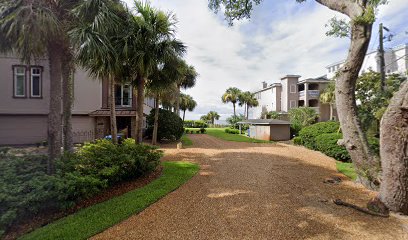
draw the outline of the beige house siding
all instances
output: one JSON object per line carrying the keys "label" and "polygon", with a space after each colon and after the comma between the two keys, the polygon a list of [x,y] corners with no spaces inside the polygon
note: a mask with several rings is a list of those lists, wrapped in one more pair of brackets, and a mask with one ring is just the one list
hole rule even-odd
{"label": "beige house siding", "polygon": [[47,116],[30,116],[26,115],[14,116],[0,116],[0,145],[17,145],[32,144],[41,142],[47,140]]}

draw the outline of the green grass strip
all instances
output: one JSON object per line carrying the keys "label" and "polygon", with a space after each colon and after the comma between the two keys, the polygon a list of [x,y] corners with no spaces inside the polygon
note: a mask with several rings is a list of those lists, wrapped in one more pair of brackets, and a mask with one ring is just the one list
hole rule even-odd
{"label": "green grass strip", "polygon": [[193,144],[192,140],[185,134],[184,134],[181,139],[183,146],[192,146]]}
{"label": "green grass strip", "polygon": [[81,210],[74,214],[68,216],[48,225],[38,229],[22,237],[21,239],[39,239],[43,240],[52,239],[60,239],[58,240],[68,239],[72,240],[77,239],[86,239],[97,234],[114,225],[128,218],[132,215],[140,212],[166,195],[179,187],[198,172],[199,166],[195,164],[186,162],[162,162],[164,168],[162,176],[144,187],[139,189],[134,190],[123,195]]}
{"label": "green grass strip", "polygon": [[225,128],[209,128],[205,130],[207,130],[207,134],[214,137],[224,140],[228,141],[241,142],[260,143],[271,143],[271,141],[269,141],[254,139],[244,135],[235,134],[231,134],[225,133]]}
{"label": "green grass strip", "polygon": [[357,176],[357,174],[354,168],[353,163],[349,163],[337,161],[336,164],[337,170],[342,173],[348,177],[353,180],[356,180]]}

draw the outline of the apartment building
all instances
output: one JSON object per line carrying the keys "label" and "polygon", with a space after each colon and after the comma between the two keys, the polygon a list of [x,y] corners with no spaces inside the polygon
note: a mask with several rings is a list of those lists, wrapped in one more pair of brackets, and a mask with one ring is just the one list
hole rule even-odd
{"label": "apartment building", "polygon": [[[47,140],[47,132],[50,95],[50,87],[49,64],[47,59],[34,60],[30,65],[24,64],[16,57],[12,55],[0,55],[0,145],[11,145],[34,144]],[[108,97],[109,93],[108,81],[93,79],[83,69],[77,69],[74,78],[74,100],[72,112],[72,118],[74,142],[78,143],[104,137],[110,133],[110,114]],[[122,131],[130,137],[136,134],[134,130],[136,114],[136,98],[133,93],[131,85],[126,84],[116,86],[115,92],[116,96],[117,118],[118,129]],[[144,112],[147,116],[154,105],[154,100],[146,99],[144,106]]]}
{"label": "apartment building", "polygon": [[259,102],[259,106],[250,109],[250,115],[252,119],[260,119],[263,113],[274,111],[279,112],[285,115],[289,112],[290,109],[300,107],[312,107],[319,115],[319,121],[327,121],[330,117],[330,106],[327,104],[323,104],[319,101],[320,93],[326,88],[329,83],[329,79],[325,76],[315,78],[301,79],[301,76],[297,75],[286,75],[280,79],[280,83],[274,83],[269,85],[265,82],[263,82],[262,89],[254,92],[255,96]]}
{"label": "apartment building", "polygon": [[[385,64],[385,72],[388,74],[393,74],[395,73],[408,75],[408,43],[394,47],[390,49],[386,49],[384,54]],[[380,72],[381,68],[379,56],[377,49],[376,51],[372,51],[366,54],[362,67],[360,71],[360,74],[370,71]],[[337,62],[331,64],[326,67],[327,71],[327,76],[330,80],[335,76],[336,72],[344,65],[345,60]]]}

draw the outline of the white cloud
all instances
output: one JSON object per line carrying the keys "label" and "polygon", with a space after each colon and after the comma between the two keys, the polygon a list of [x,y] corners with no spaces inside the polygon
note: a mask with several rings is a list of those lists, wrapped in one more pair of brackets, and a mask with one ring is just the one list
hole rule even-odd
{"label": "white cloud", "polygon": [[[330,18],[336,15],[333,11],[312,2],[304,4],[298,4],[293,1],[282,1],[278,4],[271,5],[265,1],[255,11],[250,21],[246,20],[229,27],[221,15],[216,15],[207,8],[207,0],[184,1],[180,0],[153,0],[151,4],[164,10],[169,10],[175,13],[179,21],[178,26],[178,36],[188,47],[187,61],[195,66],[200,75],[196,87],[186,92],[192,95],[198,103],[197,109],[192,113],[186,113],[186,119],[197,119],[211,110],[217,110],[223,119],[232,114],[232,104],[225,105],[221,103],[221,96],[226,89],[231,86],[238,87],[244,90],[253,90],[260,87],[263,80],[270,83],[279,81],[280,77],[287,74],[298,74],[304,77],[315,77],[325,74],[325,66],[331,63],[342,59],[347,55],[348,39],[327,38],[325,25]],[[390,4],[380,9],[380,17],[391,16],[408,9],[406,0],[393,0]],[[131,0],[127,0],[130,4]]]}

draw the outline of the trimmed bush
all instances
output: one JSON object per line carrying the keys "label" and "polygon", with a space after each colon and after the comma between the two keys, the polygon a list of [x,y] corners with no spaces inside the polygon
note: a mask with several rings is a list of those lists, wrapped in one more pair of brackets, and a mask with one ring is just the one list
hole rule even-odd
{"label": "trimmed bush", "polygon": [[[160,141],[165,140],[176,141],[180,139],[184,132],[183,123],[182,119],[175,113],[160,108],[159,113],[159,121],[158,134],[157,139]],[[154,123],[155,109],[152,109],[150,114],[147,118],[148,127],[146,135],[151,138],[153,134]]]}
{"label": "trimmed bush", "polygon": [[293,139],[293,143],[296,145],[302,145],[303,144],[302,141],[301,137],[294,137]]}
{"label": "trimmed bush", "polygon": [[184,120],[184,124],[183,122],[185,128],[207,128],[208,126],[208,125],[205,121],[199,120],[186,120],[185,122]]}
{"label": "trimmed bush", "polygon": [[334,122],[332,121],[330,122],[321,122],[304,128],[299,132],[299,136],[301,137],[302,144],[308,148],[315,150],[317,150],[316,143],[316,137],[322,134],[329,133],[335,133],[339,131],[340,125],[338,122]]}
{"label": "trimmed bush", "polygon": [[225,128],[225,133],[232,134],[239,134],[239,130],[235,129],[227,128],[226,130]]}
{"label": "trimmed bush", "polygon": [[201,128],[200,131],[202,134],[206,133],[206,129],[205,128]]}
{"label": "trimmed bush", "polygon": [[345,147],[337,145],[338,140],[343,138],[343,135],[340,133],[325,133],[327,134],[322,134],[316,137],[316,146],[317,150],[323,153],[328,156],[335,158],[337,160],[345,162],[349,162],[350,160],[350,156]]}
{"label": "trimmed bush", "polygon": [[133,179],[153,170],[158,166],[163,153],[155,148],[147,145],[136,145],[134,139],[125,139],[121,145],[116,145],[108,140],[99,140],[94,143],[87,143],[75,154],[66,154],[56,163],[57,173],[52,176],[46,175],[47,163],[47,156],[23,156],[19,157],[9,154],[0,153],[0,236],[13,224],[18,224],[21,220],[29,219],[42,212],[61,210],[74,206],[76,202],[94,196],[101,191],[120,182]]}

